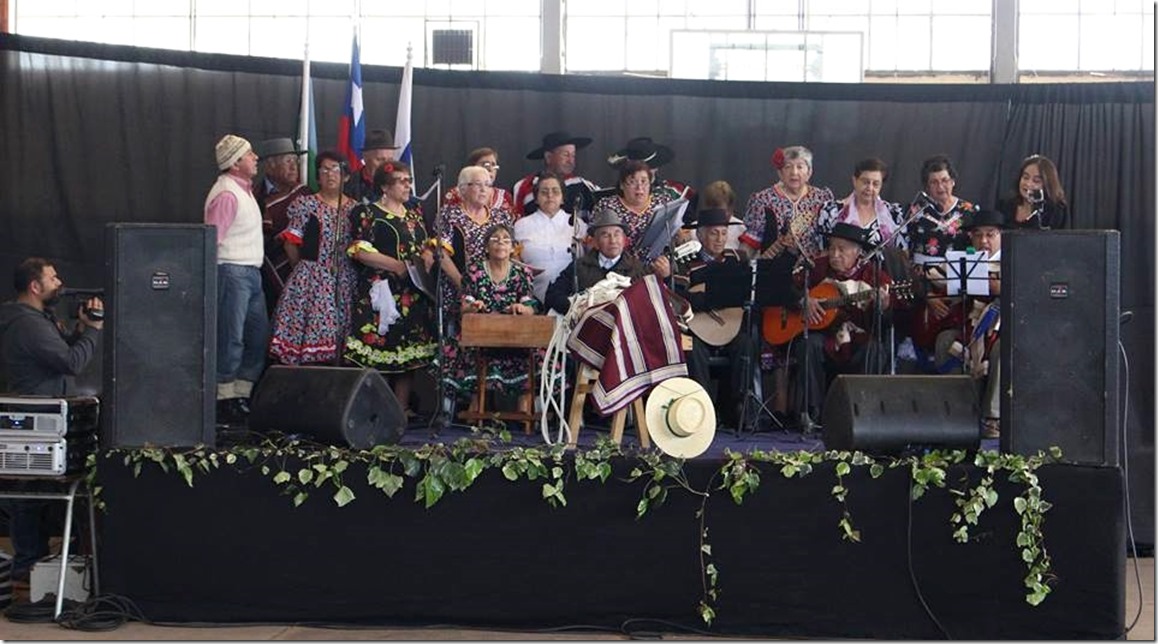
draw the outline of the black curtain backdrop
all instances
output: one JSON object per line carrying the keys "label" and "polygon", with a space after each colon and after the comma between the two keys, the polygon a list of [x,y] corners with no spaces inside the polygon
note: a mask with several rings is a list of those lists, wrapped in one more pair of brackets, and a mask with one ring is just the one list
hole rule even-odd
{"label": "black curtain backdrop", "polygon": [[[815,153],[813,184],[830,186],[840,198],[850,192],[852,165],[865,156],[879,156],[892,166],[883,197],[908,202],[919,188],[919,164],[933,153],[949,153],[958,167],[958,195],[989,207],[1014,189],[1020,159],[1037,152],[1056,160],[1071,204],[1071,228],[1113,228],[1122,231],[1122,306],[1136,315],[1121,332],[1130,367],[1128,445],[1150,470],[1130,473],[1139,494],[1153,494],[1154,163],[1154,84],[952,85],[818,84],[695,81],[415,69],[412,123],[418,189],[429,187],[434,164],[446,163],[448,188],[471,148],[493,146],[501,155],[500,183],[508,187],[541,163],[523,158],[548,131],[563,129],[595,139],[579,156],[580,173],[605,186],[615,181],[605,158],[634,136],[648,136],[675,149],[676,159],[660,173],[698,187],[725,178],[737,190],[740,209],[751,193],[770,184],[773,172],[768,159],[777,146],[805,144]],[[214,178],[213,144],[229,131],[257,141],[278,136],[296,136],[302,64],[297,61],[206,54],[62,41],[0,34],[3,145],[0,149],[0,267],[6,276],[19,259],[34,254],[54,258],[71,286],[102,286],[104,225],[110,222],[200,222],[204,195]],[[347,81],[347,64],[315,63],[312,71],[319,145],[334,147]],[[366,127],[393,129],[402,68],[363,66]],[[1152,498],[1146,519],[1153,526]]]}

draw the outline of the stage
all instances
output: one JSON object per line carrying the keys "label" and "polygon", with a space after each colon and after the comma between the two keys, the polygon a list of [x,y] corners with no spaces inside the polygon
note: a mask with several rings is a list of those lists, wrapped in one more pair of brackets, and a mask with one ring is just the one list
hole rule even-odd
{"label": "stage", "polygon": [[[998,503],[982,514],[968,544],[955,542],[949,518],[956,508],[952,491],[935,488],[911,503],[909,468],[887,468],[875,479],[867,467],[853,466],[841,482],[848,492],[844,504],[833,498],[837,461],[818,462],[807,475],[787,478],[777,466],[752,461],[760,482],[738,505],[720,483],[725,447],[739,453],[818,451],[818,438],[771,431],[738,437],[720,431],[710,453],[667,471],[683,474],[690,489],[710,493],[707,498],[676,485],[637,519],[653,465],[671,462],[665,457],[639,457],[626,441],[624,453],[610,458],[607,480],[576,480],[575,472],[599,432],[585,429],[579,450],[552,461],[539,437],[514,433],[508,446],[481,441],[479,457],[540,458],[545,472],[562,467],[566,505],[545,500],[544,478],[509,480],[500,467],[486,467],[466,490],[446,489],[431,507],[414,499],[421,474],[408,475],[392,499],[368,482],[367,463],[352,458],[340,479],[353,495],[342,508],[332,499],[337,486],[298,486],[312,493],[296,508],[293,491],[272,481],[281,468],[296,478],[305,464],[300,455],[275,454],[251,464],[240,447],[232,465],[219,453],[219,467],[191,467],[192,488],[171,464],[168,473],[145,458],[136,477],[122,450],[98,458],[98,482],[106,509],[99,518],[102,590],[130,597],[150,620],[170,622],[260,622],[462,626],[520,630],[580,628],[678,632],[693,629],[721,635],[839,638],[1112,639],[1124,632],[1124,564],[1126,551],[1121,470],[1051,463],[1038,469],[1043,496],[1050,504],[1042,529],[1052,564],[1051,592],[1038,607],[1025,602],[1025,565],[1015,541],[1021,523],[1011,500],[1025,488],[997,475]],[[447,429],[434,439],[445,447],[431,449],[425,428],[411,428],[401,444],[433,466],[431,455],[466,449],[462,430]],[[718,572],[713,622],[705,625],[698,608],[710,586],[702,573],[709,562]],[[961,488],[980,479],[980,468],[965,463],[947,469],[947,487]],[[861,542],[844,541],[839,523],[846,509]],[[629,483],[634,468],[649,472]]]}

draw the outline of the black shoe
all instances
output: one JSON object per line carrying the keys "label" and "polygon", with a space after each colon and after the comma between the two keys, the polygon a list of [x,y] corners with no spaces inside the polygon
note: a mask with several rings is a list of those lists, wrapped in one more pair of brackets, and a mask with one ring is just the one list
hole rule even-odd
{"label": "black shoe", "polygon": [[216,404],[216,424],[219,426],[246,426],[250,410],[247,399],[241,398],[228,399],[218,400]]}

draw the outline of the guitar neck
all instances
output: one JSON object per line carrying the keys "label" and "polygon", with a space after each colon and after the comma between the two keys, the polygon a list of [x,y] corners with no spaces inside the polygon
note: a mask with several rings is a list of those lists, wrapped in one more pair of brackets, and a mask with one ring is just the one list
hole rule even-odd
{"label": "guitar neck", "polygon": [[842,308],[842,307],[872,298],[876,292],[875,288],[870,290],[861,291],[857,293],[842,296],[834,299],[822,300],[821,305],[824,309]]}

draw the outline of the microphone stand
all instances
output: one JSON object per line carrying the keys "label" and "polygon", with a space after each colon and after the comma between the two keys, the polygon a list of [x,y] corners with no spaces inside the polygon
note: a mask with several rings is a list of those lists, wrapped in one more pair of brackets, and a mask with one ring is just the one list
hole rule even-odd
{"label": "microphone stand", "polygon": [[[345,163],[340,163],[339,168],[339,187],[336,213],[335,228],[332,232],[331,253],[331,273],[334,279],[334,286],[333,301],[335,317],[339,320],[343,320],[343,316],[337,314],[342,305],[340,284],[341,278],[340,262],[342,258],[339,246],[342,227],[342,209],[345,186],[345,182],[349,179]],[[341,366],[343,358],[343,350],[345,342],[345,332],[343,328],[338,328],[335,340],[335,355],[332,361],[332,366]],[[319,239],[321,235],[321,227],[319,222]]]}
{"label": "microphone stand", "polygon": [[449,425],[448,413],[453,415],[453,404],[450,405],[450,412],[446,411],[445,370],[445,361],[444,350],[445,346],[443,280],[445,276],[441,266],[444,251],[441,236],[441,205],[443,170],[441,164],[434,168],[436,205],[435,224],[434,265],[435,271],[435,293],[437,336],[437,362],[438,366],[437,389],[437,407],[431,418],[427,428],[435,436]]}
{"label": "microphone stand", "polygon": [[814,422],[809,412],[810,398],[811,347],[809,343],[810,325],[808,320],[810,280],[811,271],[815,264],[801,245],[799,239],[793,234],[793,240],[800,257],[804,272],[804,295],[802,303],[802,316],[803,326],[802,341],[805,347],[804,352],[803,379],[804,383],[803,408],[800,413],[801,427],[803,435],[811,435],[819,425]]}
{"label": "microphone stand", "polygon": [[[737,427],[734,435],[739,438],[747,424],[751,399],[755,398],[759,406],[752,421],[751,433],[755,433],[758,425],[760,410],[767,411],[765,401],[760,399],[753,390],[756,382],[756,376],[759,366],[753,355],[759,345],[755,328],[756,292],[758,277],[758,258],[754,256],[748,261],[751,273],[751,281],[749,297],[743,306],[747,331],[750,343],[749,350],[743,353],[741,371],[745,377],[744,395]],[[770,418],[777,427],[784,429],[783,425],[773,414],[769,413]]]}
{"label": "microphone stand", "polygon": [[[880,374],[882,370],[881,361],[884,345],[883,336],[883,314],[879,289],[880,270],[884,260],[884,252],[911,223],[924,214],[927,207],[933,204],[931,197],[925,191],[920,191],[911,204],[922,203],[922,207],[915,210],[886,238],[876,245],[870,253],[861,259],[861,263],[873,260],[874,264],[873,276],[875,293],[874,298],[874,335],[878,344],[870,349],[875,359],[876,364],[875,373]],[[895,358],[893,354],[894,348],[890,341],[890,373],[895,374]],[[867,373],[869,360],[866,360],[864,369]]]}

